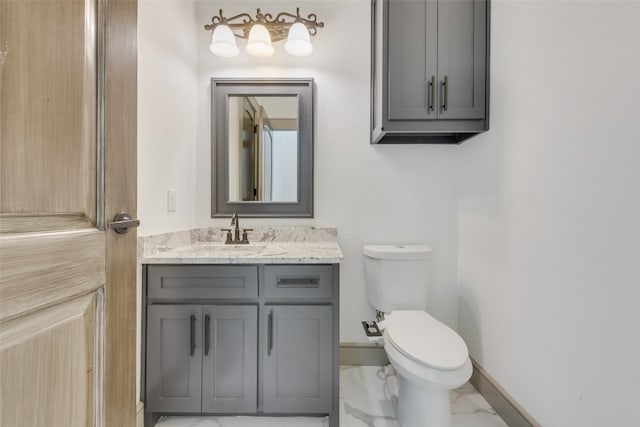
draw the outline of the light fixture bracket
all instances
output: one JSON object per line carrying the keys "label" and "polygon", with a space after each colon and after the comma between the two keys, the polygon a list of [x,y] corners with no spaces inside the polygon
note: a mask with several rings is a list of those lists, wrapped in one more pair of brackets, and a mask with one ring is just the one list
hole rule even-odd
{"label": "light fixture bracket", "polygon": [[255,24],[261,24],[267,29],[273,42],[281,41],[287,38],[288,32],[292,25],[298,22],[305,24],[310,36],[316,36],[318,28],[324,28],[324,23],[317,20],[317,14],[311,13],[305,18],[300,15],[299,8],[296,8],[296,14],[285,12],[278,13],[275,18],[269,13],[263,13],[259,7],[254,18],[247,13],[242,13],[228,18],[223,15],[223,10],[219,9],[219,15],[214,15],[211,19],[211,24],[205,24],[204,29],[208,31],[213,31],[218,25],[226,25],[231,29],[235,37],[244,39],[248,39],[251,28]]}

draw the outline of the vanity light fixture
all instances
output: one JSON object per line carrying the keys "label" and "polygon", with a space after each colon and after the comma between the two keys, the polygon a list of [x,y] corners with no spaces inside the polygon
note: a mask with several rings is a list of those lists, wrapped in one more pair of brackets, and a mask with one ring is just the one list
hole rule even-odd
{"label": "vanity light fixture", "polygon": [[271,13],[262,13],[258,7],[255,19],[247,13],[242,13],[229,18],[225,17],[221,8],[219,14],[212,17],[211,23],[204,26],[205,30],[212,31],[212,40],[209,48],[213,54],[223,57],[236,57],[239,53],[235,38],[247,39],[246,49],[249,54],[259,57],[269,57],[275,52],[271,42],[278,42],[286,39],[285,50],[290,54],[296,56],[305,56],[313,52],[313,46],[310,41],[310,36],[317,34],[317,29],[324,27],[324,23],[318,21],[315,13],[311,13],[305,18],[301,17],[298,7],[295,15],[287,12],[279,12],[274,19]]}

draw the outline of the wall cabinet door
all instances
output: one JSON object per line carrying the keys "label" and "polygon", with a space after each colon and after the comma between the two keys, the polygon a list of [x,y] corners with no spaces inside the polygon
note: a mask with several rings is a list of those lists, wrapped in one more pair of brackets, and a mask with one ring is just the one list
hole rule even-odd
{"label": "wall cabinet door", "polygon": [[435,0],[408,1],[404,0],[390,0],[388,6],[388,120],[427,119],[437,119],[437,111],[435,107],[436,100],[437,66],[438,5]]}
{"label": "wall cabinet door", "polygon": [[201,374],[202,352],[202,305],[150,305],[147,311],[147,362],[146,371],[147,379],[146,400],[145,404],[148,411],[159,412],[201,412]]}
{"label": "wall cabinet door", "polygon": [[442,119],[481,119],[485,117],[486,24],[486,0],[438,0],[438,32],[437,45],[438,56],[439,100],[438,116]]}
{"label": "wall cabinet door", "polygon": [[258,349],[257,340],[257,306],[212,305],[203,307],[204,331],[202,374],[202,412],[256,413],[257,405],[257,353]]}
{"label": "wall cabinet door", "polygon": [[263,398],[265,413],[322,413],[331,411],[332,379],[332,306],[326,305],[270,306],[266,305],[262,320],[267,327],[262,341],[264,361]]}

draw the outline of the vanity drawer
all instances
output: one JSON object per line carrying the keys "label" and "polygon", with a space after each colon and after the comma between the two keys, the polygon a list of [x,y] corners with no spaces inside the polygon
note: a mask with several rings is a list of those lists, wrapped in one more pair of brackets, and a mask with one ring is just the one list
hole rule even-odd
{"label": "vanity drawer", "polygon": [[185,298],[221,298],[225,299],[238,298],[257,298],[258,294],[257,287],[257,266],[251,266],[174,265],[170,266],[163,266],[149,265],[147,270],[148,298],[155,298],[178,299]]}
{"label": "vanity drawer", "polygon": [[265,268],[265,296],[268,298],[330,298],[332,295],[332,267],[329,265],[267,265]]}

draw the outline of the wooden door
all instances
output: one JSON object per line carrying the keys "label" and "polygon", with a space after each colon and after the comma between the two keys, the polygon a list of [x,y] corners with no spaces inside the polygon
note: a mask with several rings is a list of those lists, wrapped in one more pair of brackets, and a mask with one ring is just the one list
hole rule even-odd
{"label": "wooden door", "polygon": [[108,229],[108,221],[122,210],[136,216],[136,0],[40,0],[32,1],[0,1],[0,378],[0,426],[135,426],[136,232],[119,235]]}

